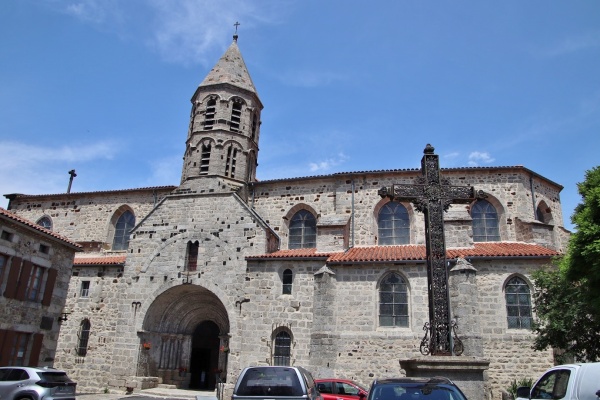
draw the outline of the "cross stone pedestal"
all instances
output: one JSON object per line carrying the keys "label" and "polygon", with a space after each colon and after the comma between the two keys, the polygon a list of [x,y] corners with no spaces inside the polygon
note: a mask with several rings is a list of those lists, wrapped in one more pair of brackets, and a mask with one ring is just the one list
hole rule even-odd
{"label": "cross stone pedestal", "polygon": [[399,361],[401,368],[405,370],[407,377],[419,377],[423,378],[442,376],[449,378],[463,391],[468,400],[487,400],[491,399],[490,387],[488,383],[486,370],[489,368],[489,360],[485,360],[477,357],[464,357],[430,356],[426,357],[403,360]]}

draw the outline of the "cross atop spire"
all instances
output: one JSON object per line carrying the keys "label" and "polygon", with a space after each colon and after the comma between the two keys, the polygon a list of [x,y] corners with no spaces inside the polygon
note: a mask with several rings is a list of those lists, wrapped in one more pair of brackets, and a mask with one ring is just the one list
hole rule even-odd
{"label": "cross atop spire", "polygon": [[238,25],[239,27],[240,23],[236,21],[236,23],[234,23],[235,28],[235,32],[233,37],[234,41],[237,41],[238,37],[237,31],[238,29]]}

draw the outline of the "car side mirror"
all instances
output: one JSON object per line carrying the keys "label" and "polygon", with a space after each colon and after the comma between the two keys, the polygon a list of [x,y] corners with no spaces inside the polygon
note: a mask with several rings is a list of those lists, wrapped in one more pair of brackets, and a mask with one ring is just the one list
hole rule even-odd
{"label": "car side mirror", "polygon": [[530,398],[530,394],[531,388],[529,387],[518,387],[516,393],[517,397],[521,398],[525,398],[529,399]]}
{"label": "car side mirror", "polygon": [[366,397],[366,394],[362,393],[359,393],[358,396],[359,400],[363,400],[366,399],[367,395]]}

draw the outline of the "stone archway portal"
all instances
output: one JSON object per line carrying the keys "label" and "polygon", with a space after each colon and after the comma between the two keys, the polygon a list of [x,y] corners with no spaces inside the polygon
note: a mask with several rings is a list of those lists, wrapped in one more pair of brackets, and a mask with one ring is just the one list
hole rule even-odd
{"label": "stone archway portal", "polygon": [[226,376],[227,353],[220,350],[228,348],[229,330],[229,320],[225,307],[215,294],[203,287],[191,284],[183,284],[166,291],[156,298],[146,313],[140,338],[140,344],[151,344],[146,351],[142,345],[143,364],[138,369],[138,376],[158,376],[167,384],[173,384],[180,388],[189,388],[211,390],[215,388],[217,376]]}

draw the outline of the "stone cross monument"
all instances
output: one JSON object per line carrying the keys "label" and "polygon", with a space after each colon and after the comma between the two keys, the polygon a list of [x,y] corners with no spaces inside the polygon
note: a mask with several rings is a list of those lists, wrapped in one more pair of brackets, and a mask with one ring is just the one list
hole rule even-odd
{"label": "stone cross monument", "polygon": [[469,186],[451,186],[448,180],[440,177],[439,156],[434,153],[434,148],[427,143],[421,163],[422,176],[416,179],[414,184],[395,184],[390,188],[384,187],[379,190],[380,197],[387,197],[392,200],[412,202],[416,209],[425,214],[427,268],[428,275],[429,321],[425,323],[424,329],[426,333],[422,341],[420,350],[425,355],[460,355],[463,350],[462,342],[456,336],[452,337],[451,330],[455,332],[456,325],[451,321],[444,229],[444,213],[452,203],[471,203],[476,197],[474,188]]}

